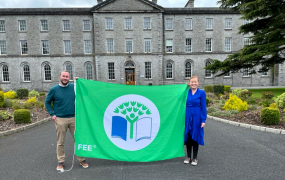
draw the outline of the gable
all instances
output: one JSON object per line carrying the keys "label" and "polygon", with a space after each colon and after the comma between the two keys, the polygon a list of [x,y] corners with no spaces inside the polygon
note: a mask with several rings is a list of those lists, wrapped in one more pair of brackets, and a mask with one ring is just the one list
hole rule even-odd
{"label": "gable", "polygon": [[161,11],[163,8],[153,3],[148,0],[108,0],[101,3],[96,6],[94,6],[92,10],[95,11],[108,11],[106,12],[113,11]]}

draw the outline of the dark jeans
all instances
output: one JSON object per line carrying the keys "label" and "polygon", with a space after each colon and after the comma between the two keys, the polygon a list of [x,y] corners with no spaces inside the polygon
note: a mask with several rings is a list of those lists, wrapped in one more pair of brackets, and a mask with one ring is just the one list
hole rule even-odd
{"label": "dark jeans", "polygon": [[187,157],[191,159],[191,153],[193,147],[193,159],[197,159],[199,144],[195,141],[193,140],[191,134],[188,139],[186,144],[187,150]]}

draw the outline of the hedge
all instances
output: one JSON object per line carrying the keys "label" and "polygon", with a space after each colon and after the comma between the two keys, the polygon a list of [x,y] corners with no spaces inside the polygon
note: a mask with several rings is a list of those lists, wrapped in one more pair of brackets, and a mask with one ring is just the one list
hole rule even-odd
{"label": "hedge", "polygon": [[18,88],[16,92],[17,94],[20,99],[24,97],[28,97],[29,93],[28,89],[22,88],[19,89]]}
{"label": "hedge", "polygon": [[222,94],[223,96],[224,92],[224,85],[213,85],[213,90],[214,94],[218,95]]}
{"label": "hedge", "polygon": [[278,124],[280,120],[280,114],[279,109],[267,107],[268,108],[263,108],[261,111],[261,123],[268,125],[271,125]]}
{"label": "hedge", "polygon": [[19,110],[14,110],[14,120],[15,124],[30,123],[31,121],[31,115],[29,110],[25,109],[17,109]]}

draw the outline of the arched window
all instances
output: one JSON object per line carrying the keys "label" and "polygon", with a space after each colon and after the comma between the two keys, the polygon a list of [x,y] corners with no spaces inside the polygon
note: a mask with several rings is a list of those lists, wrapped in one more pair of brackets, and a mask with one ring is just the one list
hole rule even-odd
{"label": "arched window", "polygon": [[166,65],[166,79],[172,79],[173,77],[173,67],[172,63],[168,62]]}
{"label": "arched window", "polygon": [[[212,74],[211,70],[207,70],[206,68],[205,73],[205,77],[209,77],[207,78],[212,77]],[[206,61],[205,66],[211,65],[212,64],[208,61]]]}
{"label": "arched window", "polygon": [[45,64],[44,67],[44,79],[45,81],[49,81],[52,80],[51,77],[51,68],[49,64]]}
{"label": "arched window", "polygon": [[192,67],[191,62],[187,62],[185,65],[185,78],[190,78],[192,75],[192,68],[191,70]]}
{"label": "arched window", "polygon": [[89,80],[93,80],[93,71],[92,64],[91,63],[87,63],[86,66],[86,78]]}
{"label": "arched window", "polygon": [[73,68],[71,63],[66,63],[65,66],[65,71],[69,72],[70,76],[70,80],[73,80]]}
{"label": "arched window", "polygon": [[30,70],[29,65],[24,65],[23,68],[23,78],[24,82],[29,82],[30,80]]}
{"label": "arched window", "polygon": [[7,65],[3,65],[2,68],[2,76],[3,82],[9,82],[9,70]]}

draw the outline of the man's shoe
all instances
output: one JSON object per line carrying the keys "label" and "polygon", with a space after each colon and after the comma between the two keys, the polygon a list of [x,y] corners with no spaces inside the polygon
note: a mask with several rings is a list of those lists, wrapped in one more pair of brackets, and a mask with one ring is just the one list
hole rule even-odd
{"label": "man's shoe", "polygon": [[88,168],[89,166],[87,162],[86,161],[85,159],[84,161],[80,162],[80,165],[84,168]]}
{"label": "man's shoe", "polygon": [[189,164],[191,160],[191,159],[187,157],[184,161],[184,164]]}
{"label": "man's shoe", "polygon": [[64,163],[63,162],[59,162],[56,169],[59,171],[63,171],[64,169]]}

